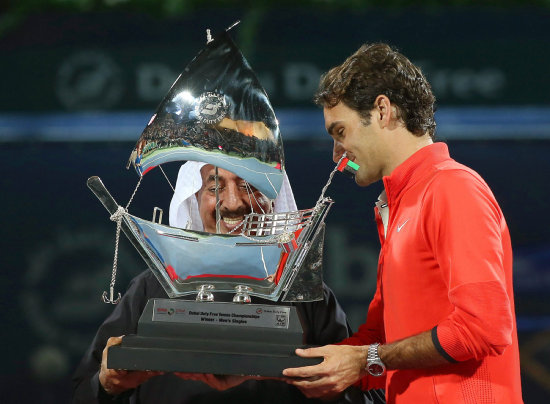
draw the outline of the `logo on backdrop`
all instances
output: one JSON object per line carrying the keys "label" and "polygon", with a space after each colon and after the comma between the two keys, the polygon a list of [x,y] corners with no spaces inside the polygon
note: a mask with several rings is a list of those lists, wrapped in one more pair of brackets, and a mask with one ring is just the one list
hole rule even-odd
{"label": "logo on backdrop", "polygon": [[121,100],[124,89],[124,79],[120,69],[105,53],[96,51],[84,51],[75,53],[62,61],[58,71],[55,83],[55,90],[60,102],[69,110],[97,110],[110,108],[115,105]]}

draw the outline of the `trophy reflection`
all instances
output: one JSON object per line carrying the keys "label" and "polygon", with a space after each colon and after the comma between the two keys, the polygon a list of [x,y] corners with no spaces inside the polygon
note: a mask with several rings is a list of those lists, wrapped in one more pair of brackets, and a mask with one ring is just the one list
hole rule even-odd
{"label": "trophy reflection", "polygon": [[[116,261],[120,231],[124,232],[164,289],[169,299],[150,299],[139,321],[136,335],[125,335],[121,345],[109,347],[108,367],[119,369],[272,376],[280,376],[285,368],[319,363],[323,358],[300,358],[293,353],[296,348],[304,346],[302,322],[291,303],[323,299],[322,262],[324,220],[333,202],[324,193],[336,169],[332,173],[315,206],[307,210],[288,209],[288,204],[276,205],[288,190],[282,141],[277,120],[266,93],[240,51],[225,30],[208,43],[179,76],[147,125],[131,154],[129,164],[133,165],[139,176],[135,194],[146,174],[166,163],[187,161],[180,170],[175,192],[186,194],[171,207],[170,225],[162,223],[163,211],[154,207],[152,220],[146,220],[128,213],[132,198],[124,208],[115,201],[98,177],[91,177],[87,183],[117,224],[115,259],[110,289],[102,295],[105,302],[116,303],[121,296],[115,293]],[[224,195],[232,185],[248,199],[249,211],[227,216],[223,209]],[[198,201],[204,195],[215,207],[213,217],[197,225]],[[252,304],[252,297],[258,297],[271,304]]]}

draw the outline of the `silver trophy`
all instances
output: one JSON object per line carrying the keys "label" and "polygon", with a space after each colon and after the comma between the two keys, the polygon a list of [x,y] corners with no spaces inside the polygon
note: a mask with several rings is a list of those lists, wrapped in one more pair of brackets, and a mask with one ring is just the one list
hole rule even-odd
{"label": "silver trophy", "polygon": [[[230,38],[226,30],[213,39],[209,36],[207,45],[184,70],[161,103],[132,151],[129,163],[135,167],[139,178],[134,194],[124,208],[115,201],[97,176],[89,178],[88,186],[103,204],[117,224],[116,248],[110,290],[102,295],[105,302],[116,303],[121,296],[114,291],[119,236],[121,229],[140,254],[165,290],[170,299],[150,299],[139,321],[137,334],[125,336],[121,345],[109,348],[108,363],[109,368],[227,374],[279,376],[284,368],[320,363],[321,358],[300,358],[294,354],[295,347],[303,347],[303,329],[295,308],[281,303],[322,300],[322,255],[324,235],[324,221],[333,201],[323,195],[337,168],[332,173],[315,206],[310,209],[287,212],[251,212],[231,234],[220,234],[175,227],[162,224],[162,210],[154,208],[152,221],[129,214],[128,208],[145,174],[167,162],[199,161],[230,171],[271,199],[275,199],[280,191],[285,169],[282,142],[277,121],[267,95],[244,57]],[[268,300],[274,304],[251,304],[251,295]],[[217,296],[232,294],[232,302],[218,302]],[[220,214],[217,206],[216,217],[219,223]]]}

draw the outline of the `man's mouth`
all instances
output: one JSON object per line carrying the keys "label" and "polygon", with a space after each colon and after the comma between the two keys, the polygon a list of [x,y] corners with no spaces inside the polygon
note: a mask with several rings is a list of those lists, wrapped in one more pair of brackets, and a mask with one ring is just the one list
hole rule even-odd
{"label": "man's mouth", "polygon": [[346,156],[350,161],[355,162],[356,157],[355,156],[354,154],[348,151],[346,151]]}
{"label": "man's mouth", "polygon": [[240,223],[244,220],[244,217],[236,218],[234,218],[222,217],[222,219],[226,224],[230,226],[234,226]]}

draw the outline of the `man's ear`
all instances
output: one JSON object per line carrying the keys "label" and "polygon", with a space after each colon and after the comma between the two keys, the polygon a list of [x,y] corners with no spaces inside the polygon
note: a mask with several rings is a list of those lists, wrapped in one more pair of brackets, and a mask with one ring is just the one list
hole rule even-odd
{"label": "man's ear", "polygon": [[392,119],[392,112],[393,107],[388,97],[384,95],[378,95],[374,103],[374,116],[382,129],[389,126]]}

